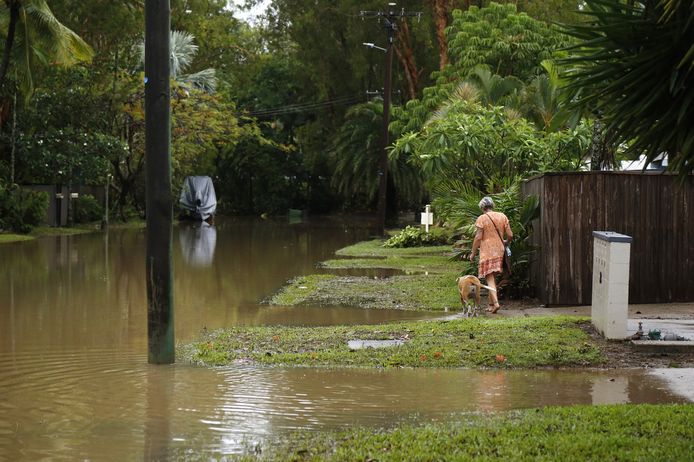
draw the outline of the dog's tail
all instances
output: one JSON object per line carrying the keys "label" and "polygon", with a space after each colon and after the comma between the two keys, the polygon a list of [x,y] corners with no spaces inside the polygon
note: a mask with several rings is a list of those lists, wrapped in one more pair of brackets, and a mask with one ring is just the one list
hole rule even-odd
{"label": "dog's tail", "polygon": [[[497,290],[486,285],[480,283],[480,286],[487,289],[488,290],[496,292]],[[457,282],[464,276],[460,276],[456,278],[456,282]]]}

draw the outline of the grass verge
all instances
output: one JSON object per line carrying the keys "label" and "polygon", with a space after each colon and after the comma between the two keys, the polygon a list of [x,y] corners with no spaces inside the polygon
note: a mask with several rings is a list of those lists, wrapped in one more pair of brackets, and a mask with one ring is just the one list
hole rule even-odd
{"label": "grass verge", "polygon": [[88,233],[94,231],[94,229],[76,228],[46,227],[37,227],[32,230],[31,233],[27,234],[0,233],[0,243],[8,243],[24,241],[35,239],[35,238],[44,236],[63,235],[72,235]]}
{"label": "grass verge", "polygon": [[281,305],[292,305],[301,304],[315,306],[335,306],[339,305],[373,309],[436,310],[440,311],[460,309],[461,305],[455,282],[456,273],[449,272],[441,274],[402,276],[394,276],[387,279],[376,279],[365,277],[340,277],[332,275],[311,275],[299,277],[291,281],[270,299],[270,304]]}
{"label": "grass verge", "polygon": [[279,445],[263,448],[263,457],[247,456],[241,460],[324,461],[404,461],[454,460],[459,461],[514,460],[529,461],[597,461],[601,460],[622,461],[678,461],[691,460],[694,449],[694,405],[648,405],[644,404],[558,407],[524,410],[492,415],[463,415],[458,422],[436,423],[424,425],[402,425],[393,429],[379,430],[360,428],[342,432],[326,432],[296,435],[283,441]]}
{"label": "grass verge", "polygon": [[[482,318],[405,322],[377,325],[314,327],[243,327],[223,329],[209,333],[202,341],[180,348],[184,360],[207,365],[224,365],[240,361],[271,365],[312,366],[413,367],[484,367],[503,368],[564,367],[596,365],[604,359],[599,348],[593,345],[580,325],[588,321],[572,317],[540,317],[528,318],[486,319]],[[349,350],[348,340],[387,340],[401,339],[405,343],[396,347]]]}
{"label": "grass verge", "polygon": [[23,241],[30,240],[34,239],[34,237],[29,235],[16,234],[8,233],[0,233],[0,244],[6,243],[10,243]]}
{"label": "grass verge", "polygon": [[463,268],[460,262],[451,262],[449,258],[450,246],[440,246],[405,248],[382,248],[383,240],[372,240],[363,242],[338,250],[335,255],[349,258],[332,259],[322,263],[321,267],[329,269],[369,269],[380,268],[402,270],[405,274],[382,279],[367,277],[323,275],[310,275],[297,278],[291,281],[278,293],[269,300],[270,304],[285,305],[293,305],[297,304],[334,306],[343,305],[372,309],[389,308],[412,310],[435,310],[442,311],[460,309],[461,306],[455,280]]}
{"label": "grass verge", "polygon": [[443,256],[451,251],[451,246],[432,246],[422,247],[400,248],[387,248],[382,246],[384,241],[380,239],[363,241],[336,251],[336,256],[349,257],[383,257],[425,255],[436,255]]}

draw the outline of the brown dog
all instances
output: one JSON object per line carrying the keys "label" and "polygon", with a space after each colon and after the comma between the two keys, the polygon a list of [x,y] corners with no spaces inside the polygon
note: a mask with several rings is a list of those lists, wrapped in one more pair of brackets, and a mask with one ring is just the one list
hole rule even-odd
{"label": "brown dog", "polygon": [[[482,284],[478,278],[472,275],[467,275],[457,278],[458,289],[465,316],[470,317],[478,316],[478,312],[481,303],[480,296],[481,288],[485,288],[492,291],[496,291],[496,290],[486,285]],[[475,297],[475,304],[470,299],[470,294],[474,291]]]}

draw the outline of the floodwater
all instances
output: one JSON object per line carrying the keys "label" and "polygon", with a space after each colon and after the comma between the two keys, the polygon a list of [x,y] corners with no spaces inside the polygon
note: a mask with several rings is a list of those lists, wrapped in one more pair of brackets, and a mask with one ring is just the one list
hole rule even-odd
{"label": "floodwater", "polygon": [[[142,460],[184,458],[191,454],[213,460],[293,431],[342,428],[357,424],[387,426],[398,422],[441,420],[460,412],[491,411],[550,405],[635,402],[668,403],[693,402],[692,370],[623,371],[508,371],[313,369],[240,366],[210,369],[186,365],[152,366],[146,363],[146,297],[144,271],[145,231],[130,229],[76,236],[48,237],[21,243],[0,245],[0,461],[69,460]],[[174,229],[174,264],[176,337],[179,342],[194,340],[201,330],[233,325],[318,325],[383,322],[427,316],[420,313],[328,307],[301,308],[268,306],[260,303],[294,276],[313,273],[318,262],[332,257],[336,249],[370,236],[369,227],[347,221],[327,220],[289,224],[285,221],[226,220],[209,229],[182,224]],[[369,273],[370,277],[389,277],[390,273]]]}

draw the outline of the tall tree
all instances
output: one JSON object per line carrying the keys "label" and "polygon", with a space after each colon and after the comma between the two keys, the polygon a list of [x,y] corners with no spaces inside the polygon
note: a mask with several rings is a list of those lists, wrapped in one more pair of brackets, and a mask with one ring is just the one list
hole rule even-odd
{"label": "tall tree", "polygon": [[452,0],[429,0],[429,2],[434,14],[434,20],[436,28],[436,34],[439,51],[439,69],[441,70],[449,63],[448,52],[448,43],[446,35],[446,29],[449,23],[449,15],[452,8]]}
{"label": "tall tree", "polygon": [[71,65],[77,62],[90,60],[93,53],[91,48],[76,34],[57,20],[45,0],[5,0],[5,9],[0,11],[0,23],[6,23],[7,27],[4,46],[0,63],[0,90],[3,87],[13,54],[25,95],[33,92],[34,84],[33,72],[37,63],[44,64]]}

